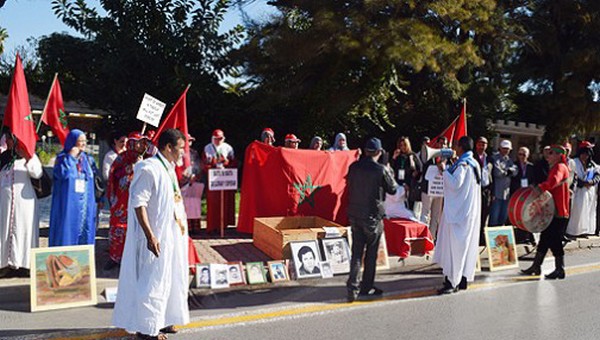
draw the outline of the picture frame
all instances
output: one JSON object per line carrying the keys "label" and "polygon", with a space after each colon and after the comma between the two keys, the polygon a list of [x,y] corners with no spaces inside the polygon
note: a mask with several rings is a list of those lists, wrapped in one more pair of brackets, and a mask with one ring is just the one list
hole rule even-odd
{"label": "picture frame", "polygon": [[333,278],[334,275],[333,266],[330,261],[321,261],[320,266],[321,266],[322,274],[322,278]]}
{"label": "picture frame", "polygon": [[229,277],[228,272],[229,266],[226,264],[210,264],[210,278],[211,276],[210,285],[211,289],[216,289],[229,288]]}
{"label": "picture frame", "polygon": [[97,294],[94,245],[79,245],[75,246],[36,248],[31,249],[30,278],[30,299],[32,312],[93,305],[97,305]]}
{"label": "picture frame", "polygon": [[259,284],[267,282],[263,262],[251,262],[247,263],[246,262],[247,282],[250,284]]}
{"label": "picture frame", "polygon": [[228,277],[230,286],[234,286],[245,285],[246,281],[244,273],[243,266],[242,262],[237,261],[239,262],[230,262],[227,264],[228,268]]}
{"label": "picture frame", "polygon": [[323,256],[324,262],[329,262],[330,268],[333,274],[346,274],[350,272],[350,258],[351,258],[349,245],[346,239],[342,237],[336,237],[334,238],[327,238],[321,239],[321,248],[323,252]]}
{"label": "picture frame", "polygon": [[210,265],[208,264],[196,264],[196,269],[195,286],[198,288],[210,288],[211,286],[211,282]]}
{"label": "picture frame", "polygon": [[494,271],[519,268],[514,231],[513,226],[500,226],[496,227],[485,227],[485,234],[489,263],[489,270]]}
{"label": "picture frame", "polygon": [[284,262],[285,261],[271,261],[267,262],[269,274],[271,282],[280,282],[289,281],[289,277],[287,268]]}
{"label": "picture frame", "polygon": [[290,244],[296,276],[298,279],[309,278],[322,278],[320,264],[320,253],[317,241],[315,240],[307,240],[305,241],[292,241]]}

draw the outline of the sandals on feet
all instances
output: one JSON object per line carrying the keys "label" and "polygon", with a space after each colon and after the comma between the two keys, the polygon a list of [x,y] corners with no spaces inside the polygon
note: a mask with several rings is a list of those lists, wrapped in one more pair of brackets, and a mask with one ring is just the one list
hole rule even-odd
{"label": "sandals on feet", "polygon": [[174,327],[176,326],[170,325],[160,330],[161,333],[170,334],[174,334],[178,333],[178,330]]}
{"label": "sandals on feet", "polygon": [[167,340],[168,338],[168,336],[167,335],[163,333],[159,333],[157,336],[153,336],[144,334],[138,332],[137,334],[136,332],[136,337],[137,339],[146,340]]}

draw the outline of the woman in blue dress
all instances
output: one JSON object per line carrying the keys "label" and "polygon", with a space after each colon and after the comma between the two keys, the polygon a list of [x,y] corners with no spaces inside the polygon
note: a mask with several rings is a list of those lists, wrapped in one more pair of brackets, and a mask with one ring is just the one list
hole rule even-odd
{"label": "woman in blue dress", "polygon": [[65,142],[63,151],[57,156],[54,168],[51,212],[50,221],[49,246],[60,246],[90,244],[94,244],[95,239],[96,211],[94,180],[94,172],[96,168],[94,159],[85,152],[87,141],[85,134],[81,130],[73,129],[68,135]]}

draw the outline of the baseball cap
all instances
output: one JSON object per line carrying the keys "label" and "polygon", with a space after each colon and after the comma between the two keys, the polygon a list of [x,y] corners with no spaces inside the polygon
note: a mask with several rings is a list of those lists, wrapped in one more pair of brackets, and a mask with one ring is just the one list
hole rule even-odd
{"label": "baseball cap", "polygon": [[212,137],[217,138],[224,138],[224,133],[221,129],[217,129],[213,131],[212,136]]}
{"label": "baseball cap", "polygon": [[500,144],[500,148],[507,148],[512,150],[512,144],[510,140],[502,140]]}
{"label": "baseball cap", "polygon": [[301,140],[297,138],[294,134],[287,134],[285,137],[285,141],[300,142]]}
{"label": "baseball cap", "polygon": [[380,139],[373,137],[366,142],[365,149],[367,151],[377,151],[382,150],[382,145]]}

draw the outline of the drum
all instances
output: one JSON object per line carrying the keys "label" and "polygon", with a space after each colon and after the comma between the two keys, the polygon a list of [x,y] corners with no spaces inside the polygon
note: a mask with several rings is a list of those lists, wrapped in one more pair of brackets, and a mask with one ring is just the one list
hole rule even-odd
{"label": "drum", "polygon": [[540,232],[546,229],[555,215],[555,205],[552,195],[547,191],[536,197],[535,190],[531,187],[519,188],[512,196],[509,202],[508,211],[509,219],[512,224],[520,229],[534,233]]}

